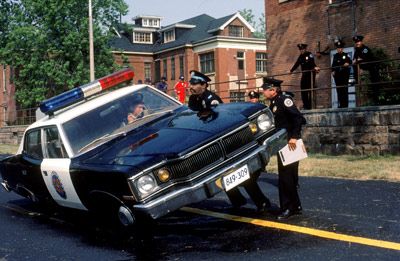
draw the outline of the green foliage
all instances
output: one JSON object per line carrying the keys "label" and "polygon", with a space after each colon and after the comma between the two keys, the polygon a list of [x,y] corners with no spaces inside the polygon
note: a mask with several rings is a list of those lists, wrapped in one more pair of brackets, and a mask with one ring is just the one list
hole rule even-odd
{"label": "green foliage", "polygon": [[384,49],[380,48],[370,48],[376,61],[381,61],[376,65],[376,69],[379,71],[380,81],[384,83],[380,84],[381,91],[378,99],[380,105],[389,105],[400,104],[400,84],[398,83],[400,80],[400,76],[397,68],[399,68],[399,63],[395,61],[390,59],[389,55],[386,53]]}
{"label": "green foliage", "polygon": [[[22,107],[32,107],[42,100],[64,91],[83,84],[89,82],[89,50],[88,19],[88,1],[52,0],[1,0],[0,5],[1,16],[0,51],[0,62],[14,67],[16,72],[15,79],[17,100]],[[124,15],[127,11],[127,6],[123,0],[92,0],[95,71],[96,78],[101,77],[115,70],[114,59],[108,45],[111,26],[118,21],[120,14]]]}
{"label": "green foliage", "polygon": [[244,10],[240,10],[239,12],[243,17],[255,30],[254,34],[253,32],[254,37],[259,38],[266,38],[265,18],[265,14],[263,13],[262,12],[262,16],[259,18],[258,23],[254,20],[255,18],[252,10],[250,9],[242,9]]}

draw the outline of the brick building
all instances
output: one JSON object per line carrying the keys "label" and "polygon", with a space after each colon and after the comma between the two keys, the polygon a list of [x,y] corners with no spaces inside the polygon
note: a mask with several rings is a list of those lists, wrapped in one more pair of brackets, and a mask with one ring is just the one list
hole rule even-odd
{"label": "brick building", "polygon": [[136,81],[141,80],[145,82],[147,78],[154,83],[158,82],[163,76],[167,78],[167,82],[169,86],[169,93],[173,94],[173,88],[180,75],[184,76],[186,80],[190,77],[188,72],[193,69],[203,72],[211,78],[213,84],[210,88],[218,93],[224,101],[244,100],[248,89],[262,86],[262,76],[266,74],[266,40],[253,37],[254,28],[238,13],[217,19],[205,14],[181,21],[161,28],[161,17],[153,16],[139,16],[134,18],[135,24],[132,32],[120,32],[112,42],[112,46],[116,61],[121,64],[129,64],[134,68]]}
{"label": "brick building", "polygon": [[[225,102],[241,100],[245,99],[247,90],[262,86],[262,76],[266,74],[267,68],[266,40],[253,37],[254,28],[238,13],[217,19],[205,14],[188,19],[166,26],[161,26],[161,16],[139,16],[134,18],[133,30],[129,32],[116,32],[116,37],[110,42],[116,62],[132,66],[135,72],[135,82],[149,80],[153,83],[158,82],[162,76],[166,76],[169,87],[168,93],[174,94],[173,87],[181,75],[188,79],[190,70],[195,69],[207,74],[212,79],[212,83],[219,83],[210,85],[211,90],[218,92]],[[1,66],[0,71],[0,127],[15,124],[21,115],[21,118],[30,117],[34,120],[34,112],[21,111],[17,116],[17,106],[15,102],[15,88],[13,84],[11,67]]]}
{"label": "brick building", "polygon": [[[334,39],[343,38],[346,45],[345,51],[352,53],[353,49],[352,35],[363,35],[365,44],[371,48],[383,48],[392,60],[400,58],[399,52],[400,42],[400,28],[399,24],[400,18],[400,5],[395,1],[387,0],[265,0],[266,20],[266,29],[268,36],[267,44],[269,53],[267,68],[270,75],[282,75],[277,78],[285,80],[283,88],[296,92],[297,104],[301,106],[301,102],[299,90],[300,74],[287,75],[299,54],[296,44],[301,43],[307,43],[309,51],[316,54],[320,51],[326,50],[327,55],[322,55],[316,58],[317,65],[323,69],[317,76],[316,87],[321,89],[315,92],[316,108],[330,108],[335,107],[335,94],[330,88],[332,83],[329,69],[335,49],[333,43]],[[351,97],[354,106],[356,97]]]}

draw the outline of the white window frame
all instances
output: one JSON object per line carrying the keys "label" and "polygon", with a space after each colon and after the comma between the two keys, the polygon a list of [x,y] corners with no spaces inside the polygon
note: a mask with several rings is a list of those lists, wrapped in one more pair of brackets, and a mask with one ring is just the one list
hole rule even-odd
{"label": "white window frame", "polygon": [[[256,73],[263,73],[267,72],[267,54],[263,52],[256,52]],[[264,57],[258,57],[258,55],[262,55]]]}
{"label": "white window frame", "polygon": [[152,33],[146,32],[133,32],[133,43],[139,43],[148,44],[152,44],[153,40]]}
{"label": "white window frame", "polygon": [[164,43],[166,43],[171,42],[175,40],[175,30],[173,29],[169,30],[164,32]]}

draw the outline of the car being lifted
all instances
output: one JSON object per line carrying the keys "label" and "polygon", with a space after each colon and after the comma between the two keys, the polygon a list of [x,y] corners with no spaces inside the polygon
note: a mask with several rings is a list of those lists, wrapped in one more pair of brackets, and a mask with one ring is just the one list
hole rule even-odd
{"label": "car being lifted", "polygon": [[[63,207],[111,214],[119,217],[122,224],[129,225],[134,224],[137,216],[142,215],[156,219],[189,204],[201,201],[237,186],[266,167],[271,157],[286,143],[286,130],[276,131],[272,113],[265,105],[257,103],[231,103],[217,105],[205,118],[173,98],[148,85],[130,85],[110,91],[110,88],[132,79],[134,73],[128,68],[42,102],[40,108],[45,115],[26,129],[17,153],[0,161],[0,168],[3,187],[8,191],[13,191],[34,201],[52,201]],[[141,103],[142,113],[132,121],[127,120],[133,106]]]}

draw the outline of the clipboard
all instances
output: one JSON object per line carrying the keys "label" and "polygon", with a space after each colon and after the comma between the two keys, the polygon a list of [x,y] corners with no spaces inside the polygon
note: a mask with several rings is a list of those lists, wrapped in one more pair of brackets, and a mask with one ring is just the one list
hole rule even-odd
{"label": "clipboard", "polygon": [[308,157],[305,147],[305,146],[302,139],[298,139],[296,142],[296,148],[294,151],[289,149],[288,144],[284,147],[278,152],[282,162],[283,166],[285,166],[297,161],[299,161],[303,159]]}

